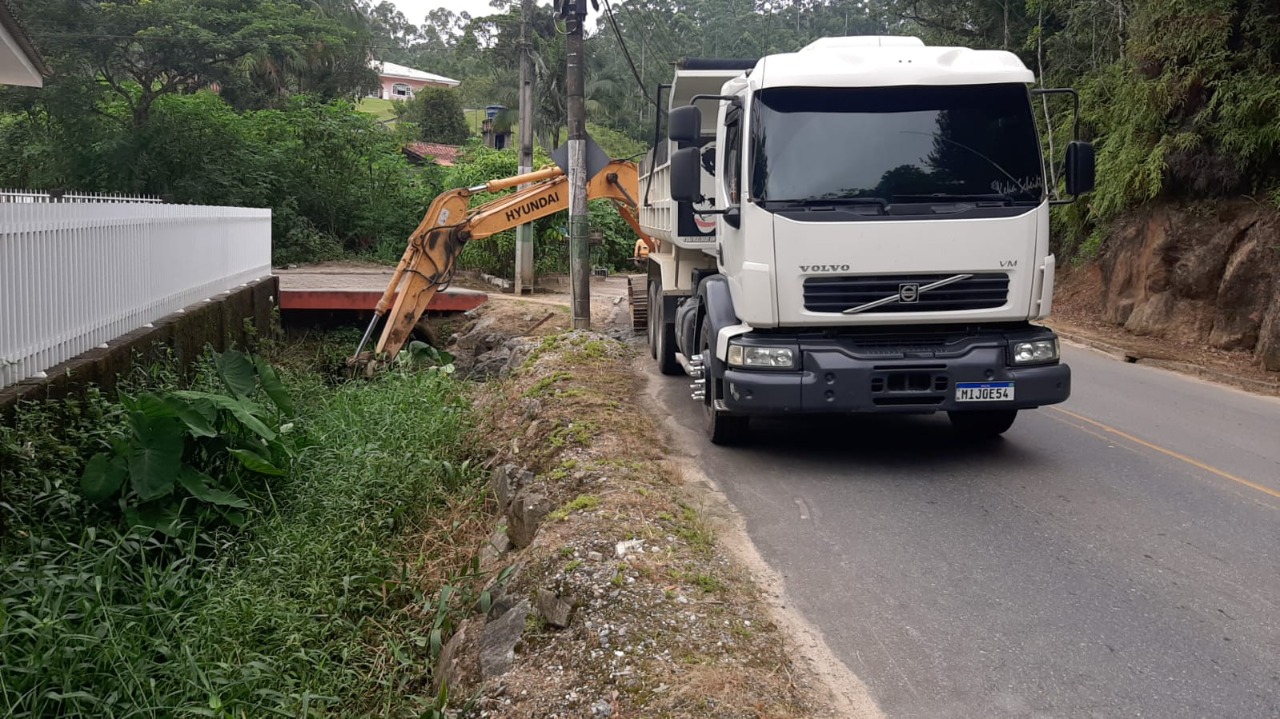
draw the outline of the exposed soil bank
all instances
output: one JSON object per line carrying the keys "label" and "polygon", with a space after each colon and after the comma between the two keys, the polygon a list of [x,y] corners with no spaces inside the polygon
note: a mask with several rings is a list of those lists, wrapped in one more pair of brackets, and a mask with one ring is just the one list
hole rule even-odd
{"label": "exposed soil bank", "polygon": [[1158,206],[1145,210],[1118,225],[1101,256],[1092,267],[1065,274],[1061,295],[1065,316],[1083,311],[1095,315],[1097,320],[1135,334],[1221,351],[1249,354],[1259,366],[1269,371],[1280,371],[1280,231],[1280,212],[1248,202],[1237,201],[1186,207]]}

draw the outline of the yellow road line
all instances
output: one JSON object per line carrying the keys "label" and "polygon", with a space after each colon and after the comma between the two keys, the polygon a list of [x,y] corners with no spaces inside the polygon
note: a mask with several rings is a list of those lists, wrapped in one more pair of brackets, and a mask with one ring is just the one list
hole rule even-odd
{"label": "yellow road line", "polygon": [[1280,499],[1280,491],[1263,486],[1211,466],[1195,459],[1174,451],[1149,442],[1100,422],[1067,410],[1056,407],[1048,407],[1054,411],[1069,416],[1079,421],[1087,423],[1149,449],[1166,455],[1223,478],[1271,496]]}

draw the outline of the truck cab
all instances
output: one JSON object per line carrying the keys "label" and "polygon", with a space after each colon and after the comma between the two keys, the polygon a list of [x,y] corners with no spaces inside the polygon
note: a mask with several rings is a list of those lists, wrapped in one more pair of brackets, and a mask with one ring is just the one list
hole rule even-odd
{"label": "truck cab", "polygon": [[[1012,52],[929,46],[911,37],[855,37],[822,39],[798,51],[746,61],[694,61],[679,65],[671,87],[666,146],[642,167],[641,227],[660,241],[649,257],[649,338],[661,370],[693,377],[692,396],[703,404],[711,441],[726,444],[744,439],[752,416],[807,413],[947,413],[956,430],[988,437],[1008,430],[1019,411],[1065,401],[1070,394],[1070,368],[1060,361],[1057,336],[1041,324],[1052,306],[1054,260],[1049,241],[1049,214],[1057,184],[1042,147],[1032,103],[1037,91],[1034,76]],[[1072,198],[1093,188],[1093,147],[1076,140],[1065,149],[1065,190]]]}

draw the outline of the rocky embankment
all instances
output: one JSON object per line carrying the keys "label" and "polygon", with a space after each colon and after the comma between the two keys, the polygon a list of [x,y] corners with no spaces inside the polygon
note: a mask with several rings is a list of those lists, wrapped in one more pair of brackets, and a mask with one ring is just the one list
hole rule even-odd
{"label": "rocky embankment", "polygon": [[1192,207],[1155,207],[1132,217],[1117,226],[1096,266],[1097,297],[1095,307],[1100,320],[1140,336],[1148,336],[1225,351],[1250,353],[1260,366],[1271,372],[1280,371],[1280,211],[1244,201]]}

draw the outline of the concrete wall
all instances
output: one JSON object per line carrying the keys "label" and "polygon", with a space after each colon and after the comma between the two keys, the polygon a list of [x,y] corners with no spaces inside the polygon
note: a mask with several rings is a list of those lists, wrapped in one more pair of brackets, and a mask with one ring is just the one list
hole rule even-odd
{"label": "concrete wall", "polygon": [[232,346],[242,349],[251,348],[253,333],[262,338],[273,336],[277,330],[273,311],[278,303],[278,278],[273,275],[244,287],[214,297],[212,301],[195,304],[155,322],[153,327],[139,329],[109,342],[107,349],[94,349],[48,370],[47,378],[25,380],[0,391],[0,420],[9,421],[16,402],[56,399],[82,394],[88,385],[95,385],[109,392],[113,392],[118,378],[138,366],[146,366],[162,358],[170,348],[183,368],[189,368],[202,354],[207,344],[220,351]]}

